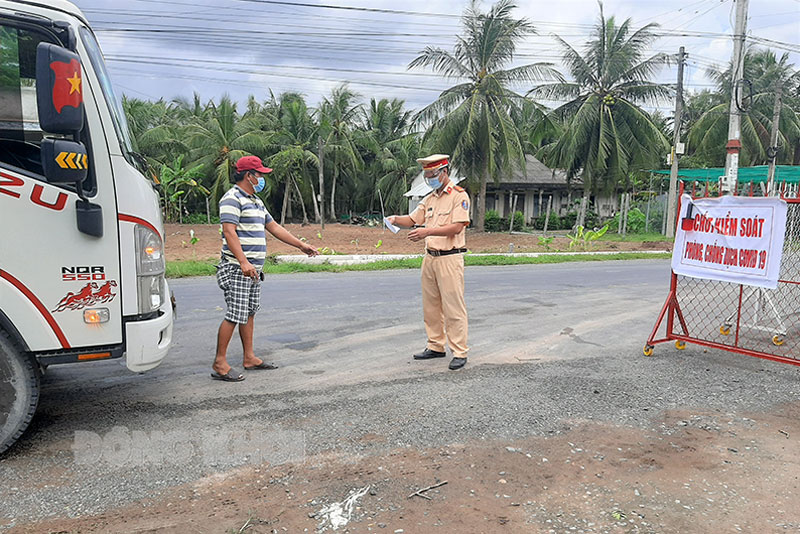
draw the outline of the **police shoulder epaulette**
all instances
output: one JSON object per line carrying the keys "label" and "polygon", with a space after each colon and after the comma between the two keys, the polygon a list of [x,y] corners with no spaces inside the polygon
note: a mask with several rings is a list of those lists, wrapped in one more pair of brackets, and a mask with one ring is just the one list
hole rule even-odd
{"label": "police shoulder epaulette", "polygon": [[457,185],[453,187],[455,188],[454,189],[459,192],[464,192],[465,190],[465,189]]}

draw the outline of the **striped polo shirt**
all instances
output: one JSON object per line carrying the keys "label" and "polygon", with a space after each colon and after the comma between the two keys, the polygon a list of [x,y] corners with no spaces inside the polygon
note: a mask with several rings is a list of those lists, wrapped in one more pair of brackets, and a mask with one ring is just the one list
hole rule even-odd
{"label": "striped polo shirt", "polygon": [[[255,195],[249,195],[236,185],[224,194],[219,203],[220,223],[231,223],[236,225],[236,232],[245,255],[248,261],[257,268],[261,268],[265,261],[267,248],[266,244],[265,225],[273,221],[272,217],[261,200]],[[229,248],[223,232],[222,259],[226,262],[239,265],[238,261]]]}

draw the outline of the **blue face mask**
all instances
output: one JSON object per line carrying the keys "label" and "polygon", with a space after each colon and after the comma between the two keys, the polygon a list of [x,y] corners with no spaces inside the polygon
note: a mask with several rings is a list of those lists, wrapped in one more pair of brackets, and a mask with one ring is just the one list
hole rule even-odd
{"label": "blue face mask", "polygon": [[441,181],[439,179],[439,175],[438,173],[434,176],[429,178],[425,177],[424,178],[425,182],[427,185],[435,190],[438,190],[442,185]]}
{"label": "blue face mask", "polygon": [[259,176],[257,182],[254,186],[254,191],[257,193],[263,191],[265,187],[265,179],[263,176]]}

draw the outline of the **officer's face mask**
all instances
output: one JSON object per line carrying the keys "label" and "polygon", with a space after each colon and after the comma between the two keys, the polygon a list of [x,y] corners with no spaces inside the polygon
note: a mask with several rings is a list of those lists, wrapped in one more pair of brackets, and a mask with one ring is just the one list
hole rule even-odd
{"label": "officer's face mask", "polygon": [[426,184],[434,190],[438,190],[442,185],[442,183],[439,179],[439,175],[443,171],[439,170],[430,176],[424,175],[423,176]]}

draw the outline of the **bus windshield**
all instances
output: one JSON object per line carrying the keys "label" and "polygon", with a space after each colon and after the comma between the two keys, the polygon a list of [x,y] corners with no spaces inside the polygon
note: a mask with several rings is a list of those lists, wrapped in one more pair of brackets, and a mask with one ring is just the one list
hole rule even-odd
{"label": "bus windshield", "polygon": [[133,163],[131,156],[133,149],[128,125],[125,114],[120,101],[116,96],[105,66],[101,50],[92,32],[85,27],[81,27],[80,32],[83,43],[87,50],[89,59],[100,82],[102,92],[109,108],[110,109],[115,130],[124,154],[129,161]]}

